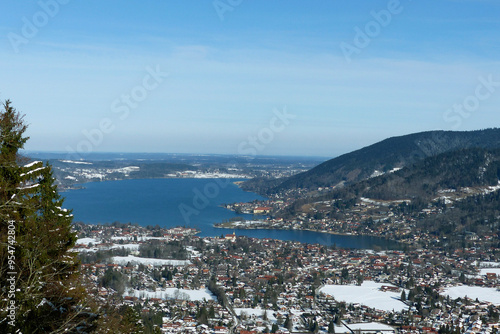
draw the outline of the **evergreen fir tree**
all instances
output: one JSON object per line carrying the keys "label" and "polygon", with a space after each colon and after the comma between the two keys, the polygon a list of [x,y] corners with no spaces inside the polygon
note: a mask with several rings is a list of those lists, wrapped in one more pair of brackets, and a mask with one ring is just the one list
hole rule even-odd
{"label": "evergreen fir tree", "polygon": [[213,305],[211,305],[209,309],[208,318],[213,318],[211,319],[215,318],[215,310]]}
{"label": "evergreen fir tree", "polygon": [[126,307],[123,313],[124,314],[122,322],[122,327],[120,332],[123,333],[131,333],[138,334],[143,333],[143,329],[142,322],[141,318],[138,312],[131,307]]}
{"label": "evergreen fir tree", "polygon": [[197,315],[197,319],[199,323],[204,324],[208,324],[208,313],[205,307],[203,305],[199,310]]}
{"label": "evergreen fir tree", "polygon": [[292,328],[292,321],[289,316],[288,314],[287,316],[284,323],[284,327],[287,328],[290,332]]}
{"label": "evergreen fir tree", "polygon": [[329,322],[328,329],[328,333],[333,334],[335,333],[335,325],[333,319]]}
{"label": "evergreen fir tree", "polygon": [[[58,194],[50,166],[37,162],[29,163],[19,155],[19,150],[22,149],[28,138],[23,136],[26,129],[21,115],[7,101],[3,104],[4,109],[0,114],[0,211],[0,263],[0,280],[2,288],[0,298],[0,325],[0,332],[11,332],[17,331],[25,333],[48,332],[65,332],[69,333],[84,329],[91,329],[94,316],[82,305],[85,294],[79,281],[78,262],[74,254],[67,251],[75,244],[76,237],[71,231],[72,215],[62,208],[63,201]],[[2,287],[15,287],[14,292]]]}

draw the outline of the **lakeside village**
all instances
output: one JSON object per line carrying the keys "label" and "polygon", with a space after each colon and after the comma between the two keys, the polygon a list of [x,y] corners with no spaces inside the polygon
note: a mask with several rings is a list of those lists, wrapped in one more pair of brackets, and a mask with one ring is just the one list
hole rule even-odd
{"label": "lakeside village", "polygon": [[500,313],[500,262],[492,262],[491,253],[471,247],[447,252],[436,247],[407,250],[351,250],[297,242],[250,238],[230,234],[218,237],[198,237],[196,229],[178,228],[143,227],[131,224],[91,225],[77,223],[73,225],[79,239],[73,251],[77,251],[82,262],[82,272],[89,282],[91,292],[103,301],[119,306],[132,306],[140,316],[144,325],[157,332],[172,333],[256,334],[261,333],[443,333],[497,333]]}
{"label": "lakeside village", "polygon": [[[254,201],[246,203],[234,203],[221,205],[225,208],[240,214],[252,214],[258,216],[268,216],[264,219],[245,220],[237,216],[231,220],[214,224],[217,228],[249,229],[309,230],[317,232],[344,235],[363,235],[381,237],[397,241],[405,247],[441,247],[448,245],[450,250],[454,249],[457,240],[449,241],[446,236],[440,237],[430,234],[428,230],[417,225],[417,221],[434,217],[441,214],[446,207],[467,197],[480,194],[484,195],[500,190],[500,185],[483,187],[468,187],[456,190],[452,189],[439,191],[440,196],[424,208],[417,212],[409,212],[404,207],[411,204],[411,200],[376,200],[363,197],[347,206],[344,202],[336,200],[326,200],[305,204],[300,207],[299,213],[284,215],[285,211],[295,204],[297,200],[306,195],[305,191],[301,189],[292,190],[274,195],[272,199]],[[494,228],[481,231],[464,231],[459,237],[463,240],[460,245],[490,249],[498,242],[498,235]],[[328,188],[318,188],[318,194],[330,192],[334,187]],[[493,259],[499,255],[491,254]],[[287,216],[286,220],[278,216]]]}

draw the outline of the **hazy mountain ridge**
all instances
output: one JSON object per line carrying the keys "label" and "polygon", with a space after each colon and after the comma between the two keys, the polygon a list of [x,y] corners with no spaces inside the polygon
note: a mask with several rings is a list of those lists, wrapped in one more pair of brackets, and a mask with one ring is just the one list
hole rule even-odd
{"label": "hazy mountain ridge", "polygon": [[383,173],[410,165],[421,160],[447,152],[471,148],[493,149],[500,148],[500,128],[472,131],[430,131],[389,138],[374,144],[327,161],[310,170],[285,179],[271,180],[250,180],[243,185],[244,189],[258,192],[262,194],[270,194],[299,188],[313,190],[319,187],[330,187],[344,184],[352,184],[368,178],[377,171]]}

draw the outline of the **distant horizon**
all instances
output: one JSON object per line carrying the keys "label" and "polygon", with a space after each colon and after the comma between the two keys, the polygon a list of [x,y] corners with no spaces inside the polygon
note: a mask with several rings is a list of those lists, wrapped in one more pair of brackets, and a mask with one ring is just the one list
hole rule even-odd
{"label": "distant horizon", "polygon": [[[486,128],[467,130],[428,130],[387,137],[380,140],[358,148],[334,155],[329,156],[321,155],[307,155],[285,154],[267,154],[247,155],[235,153],[204,153],[182,152],[164,152],[142,151],[98,151],[79,153],[78,155],[82,157],[97,154],[95,155],[106,154],[125,155],[129,154],[162,155],[175,155],[198,156],[227,156],[257,158],[306,158],[314,160],[328,160],[336,158],[342,155],[356,151],[378,143],[389,138],[400,137],[422,133],[431,132],[469,132],[500,129],[498,127],[490,127]],[[71,153],[67,151],[45,150],[36,150],[24,149],[21,151],[28,153],[38,153],[64,155],[71,155]]]}
{"label": "distant horizon", "polygon": [[[80,153],[81,156],[105,154],[114,154],[119,155],[134,154],[141,155],[139,154],[164,155],[175,155],[198,156],[232,156],[254,158],[278,157],[282,157],[284,158],[288,157],[295,158],[293,157],[304,158],[324,158],[328,159],[331,158],[327,156],[307,155],[298,155],[276,154],[259,155],[251,156],[238,154],[226,153],[209,153],[169,152],[151,152],[143,151],[145,152],[137,151],[134,152],[130,151],[94,151],[96,152]],[[24,149],[20,152],[33,153],[58,154],[59,155],[70,154],[66,151],[39,150],[28,150]]]}

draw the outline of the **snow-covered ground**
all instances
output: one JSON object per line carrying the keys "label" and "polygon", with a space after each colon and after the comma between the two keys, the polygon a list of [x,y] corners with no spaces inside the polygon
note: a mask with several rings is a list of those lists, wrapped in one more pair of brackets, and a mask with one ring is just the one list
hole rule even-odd
{"label": "snow-covered ground", "polygon": [[357,331],[355,330],[360,330],[361,332],[366,331],[371,331],[369,332],[378,331],[394,331],[394,328],[385,324],[380,323],[376,322],[371,322],[367,323],[358,323],[348,324],[349,328],[355,332]]}
{"label": "snow-covered ground", "polygon": [[195,250],[194,247],[190,246],[186,246],[186,250],[191,254],[191,256],[195,258],[201,256],[201,253],[200,252]]}
{"label": "snow-covered ground", "polygon": [[139,244],[115,244],[110,248],[115,249],[119,249],[123,248],[134,251],[138,251],[140,246]]}
{"label": "snow-covered ground", "polygon": [[[380,176],[386,174],[386,173],[382,171],[374,170],[372,174],[371,173],[370,178],[372,178]],[[401,169],[401,168],[396,167],[386,172],[389,173],[393,173]]]}
{"label": "snow-covered ground", "polygon": [[179,266],[183,266],[191,264],[191,262],[187,260],[172,260],[166,259],[144,258],[130,255],[125,257],[117,256],[111,258],[112,263],[121,265],[125,265],[129,262],[133,264],[140,264],[157,266],[168,265]]}
{"label": "snow-covered ground", "polygon": [[115,236],[111,237],[111,240],[119,240],[130,241],[134,240],[134,237],[132,236]]}
{"label": "snow-covered ground", "polygon": [[[185,171],[174,173],[170,173],[165,175],[168,177],[172,177],[177,178],[177,177],[188,178],[216,178],[233,179],[237,178],[244,179],[251,178],[247,175],[241,174],[226,173],[218,172],[205,172],[193,171],[187,170],[189,171]],[[232,170],[236,171],[236,169]]]}
{"label": "snow-covered ground", "polygon": [[344,301],[348,303],[357,303],[380,310],[387,311],[402,311],[409,307],[399,300],[402,292],[384,292],[379,289],[383,286],[392,286],[387,283],[378,283],[371,281],[365,281],[361,286],[347,285],[326,285],[319,290],[321,292],[334,297],[338,301]]}
{"label": "snow-covered ground", "polygon": [[132,236],[115,236],[111,237],[111,240],[117,240],[132,241],[136,241],[141,242],[139,241],[158,240],[165,240],[168,238],[162,237],[142,236],[134,236],[130,235]]}
{"label": "snow-covered ground", "polygon": [[196,178],[224,178],[228,179],[235,178],[248,178],[248,176],[246,175],[231,174],[223,173],[205,173],[201,174],[194,174],[193,177]]}
{"label": "snow-covered ground", "polygon": [[126,167],[120,168],[113,170],[120,173],[122,173],[126,176],[130,176],[128,175],[132,172],[136,172],[140,170],[140,167],[136,166],[130,166]]}
{"label": "snow-covered ground", "polygon": [[372,174],[371,173],[370,178],[372,178],[386,174],[384,172],[376,170],[374,170]]}
{"label": "snow-covered ground", "polygon": [[152,291],[131,289],[127,290],[124,294],[124,296],[128,296],[141,298],[145,299],[146,298],[176,299],[187,300],[196,301],[194,300],[202,301],[203,299],[208,300],[216,300],[215,296],[207,289],[193,290],[189,290],[173,288],[167,288],[163,290]]}
{"label": "snow-covered ground", "polygon": [[476,298],[480,301],[485,301],[490,302],[497,305],[500,305],[500,292],[494,288],[479,287],[475,286],[459,285],[460,286],[450,287],[445,289],[442,294],[451,298],[462,298],[467,296],[467,298],[476,299]]}
{"label": "snow-covered ground", "polygon": [[89,245],[90,243],[94,244],[98,243],[97,239],[91,238],[79,238],[81,239],[77,239],[76,244],[77,246],[78,244]]}
{"label": "snow-covered ground", "polygon": [[[234,308],[235,313],[239,316],[243,313],[244,314],[250,317],[250,316],[254,315],[256,317],[260,317],[261,319],[263,315],[265,310],[260,308]],[[274,310],[266,310],[268,320],[273,321],[271,322],[276,322],[277,320],[273,315]]]}
{"label": "snow-covered ground", "polygon": [[[344,324],[338,325],[335,324],[335,333],[340,334],[346,333],[350,334],[353,332],[350,330],[355,330],[359,329],[362,331],[395,331],[392,327],[381,323],[373,322],[368,323],[362,323],[348,324],[349,328],[345,327]],[[260,308],[235,308],[234,310],[237,315],[240,316],[243,314],[249,317],[253,316],[257,318],[263,318],[264,310]],[[276,317],[272,314],[275,312],[271,310],[267,310],[267,317],[269,321],[276,323],[277,321]],[[295,311],[291,311],[295,316],[299,316],[303,312]]]}
{"label": "snow-covered ground", "polygon": [[481,191],[485,194],[488,194],[492,192],[494,192],[498,190],[500,190],[500,179],[498,183],[496,186],[490,186],[485,189],[484,189]]}
{"label": "snow-covered ground", "polygon": [[61,162],[68,163],[77,164],[81,164],[90,165],[93,163],[81,161],[64,160],[61,160]]}
{"label": "snow-covered ground", "polygon": [[100,250],[96,247],[91,247],[93,248],[74,248],[69,251],[81,253],[96,252]]}
{"label": "snow-covered ground", "polygon": [[124,248],[133,252],[138,252],[140,245],[138,244],[114,244],[110,247],[96,247],[97,244],[101,243],[101,241],[93,238],[82,238],[77,240],[75,245],[86,245],[93,244],[94,247],[90,248],[74,248],[73,250],[77,252],[96,252],[100,250],[119,249]]}
{"label": "snow-covered ground", "polygon": [[411,203],[411,200],[400,200],[384,201],[369,199],[371,198],[360,197],[360,200],[363,202],[377,205],[384,206],[390,206],[391,204],[398,203],[403,203],[403,202],[407,203]]}
{"label": "snow-covered ground", "polygon": [[483,276],[487,274],[488,273],[495,273],[498,277],[500,274],[500,268],[484,268],[480,269],[478,276]]}
{"label": "snow-covered ground", "polygon": [[479,267],[484,268],[491,268],[495,267],[500,268],[500,262],[486,262],[482,261],[484,262],[479,262]]}
{"label": "snow-covered ground", "polygon": [[[234,312],[235,311],[237,315],[240,315],[242,312],[248,316],[262,317],[263,315],[264,309],[260,308],[234,308]],[[305,312],[293,309],[289,309],[289,313],[293,314],[295,316],[299,316],[303,314]],[[273,315],[274,311],[272,310],[267,310],[267,313],[268,319],[272,320],[276,320],[276,319]]]}
{"label": "snow-covered ground", "polygon": [[25,168],[29,168],[35,165],[35,164],[42,163],[42,161],[34,161],[25,165],[24,166]]}
{"label": "snow-covered ground", "polygon": [[243,226],[254,225],[258,225],[263,223],[262,221],[254,220],[256,221],[251,220],[253,221],[236,221],[231,224],[234,226]]}

